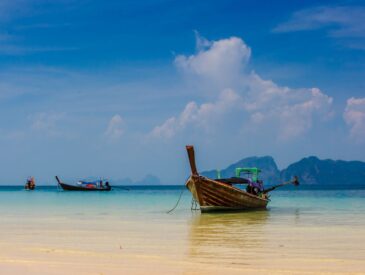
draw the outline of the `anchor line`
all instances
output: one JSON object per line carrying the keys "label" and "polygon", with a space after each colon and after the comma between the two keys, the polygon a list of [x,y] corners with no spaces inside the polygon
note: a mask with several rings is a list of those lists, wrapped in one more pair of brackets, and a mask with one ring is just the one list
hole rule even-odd
{"label": "anchor line", "polygon": [[[185,190],[185,186],[183,186],[183,189],[182,189],[178,199],[174,207],[168,211],[166,213],[168,214],[175,210],[177,207],[180,201]],[[187,180],[189,177],[185,180],[187,181]]]}

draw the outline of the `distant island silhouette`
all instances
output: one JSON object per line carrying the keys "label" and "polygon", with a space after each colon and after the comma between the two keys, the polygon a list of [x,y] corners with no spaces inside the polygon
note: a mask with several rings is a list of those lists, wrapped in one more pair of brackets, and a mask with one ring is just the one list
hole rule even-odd
{"label": "distant island silhouette", "polygon": [[[315,156],[306,157],[294,163],[290,164],[287,168],[280,170],[277,165],[273,157],[269,156],[260,157],[255,156],[242,159],[234,163],[229,165],[225,169],[220,169],[221,178],[228,178],[235,175],[235,168],[240,167],[259,167],[262,171],[260,178],[264,181],[266,185],[276,184],[290,179],[295,175],[299,177],[301,185],[317,187],[342,186],[345,188],[350,187],[365,187],[365,162],[357,161],[349,161],[326,159],[322,160]],[[136,186],[166,185],[155,175],[146,175],[142,180],[133,180],[129,178],[111,180],[113,185]],[[214,170],[204,171],[199,174],[211,178],[217,178],[217,169]]]}
{"label": "distant island silhouette", "polygon": [[[279,170],[274,159],[270,156],[265,156],[263,157],[251,157],[245,158],[235,163],[220,171],[222,177],[230,177],[234,175],[235,168],[240,167],[257,167],[262,169],[261,177],[266,184],[274,184],[280,181],[288,180],[295,175],[299,177],[301,184],[310,185],[331,186],[335,186],[339,185],[344,186],[365,186],[365,162],[357,161],[352,161],[334,160],[328,159],[322,160],[315,156],[306,157],[297,162],[291,164],[286,168],[282,170]],[[217,178],[217,170],[211,170],[200,173],[206,177]]]}

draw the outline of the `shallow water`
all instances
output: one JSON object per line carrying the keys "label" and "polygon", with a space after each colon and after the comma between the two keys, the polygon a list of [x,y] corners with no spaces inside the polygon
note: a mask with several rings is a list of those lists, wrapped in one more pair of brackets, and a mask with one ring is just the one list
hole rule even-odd
{"label": "shallow water", "polygon": [[315,190],[277,191],[273,193],[268,210],[239,213],[202,214],[198,211],[190,211],[191,195],[186,189],[176,210],[169,214],[165,213],[174,206],[181,192],[182,187],[139,187],[128,191],[118,188],[110,192],[69,192],[59,191],[55,188],[39,188],[35,191],[27,191],[14,187],[1,187],[0,192],[0,269],[8,273],[51,274],[119,274],[123,270],[128,273],[142,274],[146,272],[153,273],[209,274],[234,273],[288,274],[329,273],[337,274],[350,273],[365,273],[365,190]]}

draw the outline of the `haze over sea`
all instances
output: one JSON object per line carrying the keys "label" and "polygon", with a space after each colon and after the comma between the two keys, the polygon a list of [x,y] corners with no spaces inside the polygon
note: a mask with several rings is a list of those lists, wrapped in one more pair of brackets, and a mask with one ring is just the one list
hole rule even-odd
{"label": "haze over sea", "polygon": [[365,274],[365,190],[282,190],[273,192],[268,210],[241,213],[219,214],[202,214],[198,211],[191,211],[191,195],[186,189],[177,208],[170,214],[165,213],[174,206],[182,190],[183,186],[154,186],[132,187],[130,191],[117,187],[110,192],[72,192],[60,191],[53,187],[39,187],[33,192],[13,187],[0,187],[0,269],[2,274],[147,274],[224,274],[320,274]]}

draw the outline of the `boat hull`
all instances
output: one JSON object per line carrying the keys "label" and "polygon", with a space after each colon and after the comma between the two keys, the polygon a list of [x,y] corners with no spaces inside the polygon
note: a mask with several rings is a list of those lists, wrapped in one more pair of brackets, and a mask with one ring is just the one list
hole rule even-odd
{"label": "boat hull", "polygon": [[201,212],[203,213],[208,212],[233,211],[244,211],[261,209],[265,209],[269,201],[268,199],[259,197],[237,188],[231,185],[213,180],[199,175],[193,175],[186,181],[186,186],[192,194],[195,200],[199,203]]}
{"label": "boat hull", "polygon": [[110,191],[111,189],[111,187],[99,188],[101,187],[89,188],[73,185],[62,183],[60,182],[59,184],[62,188],[63,190],[70,191]]}

